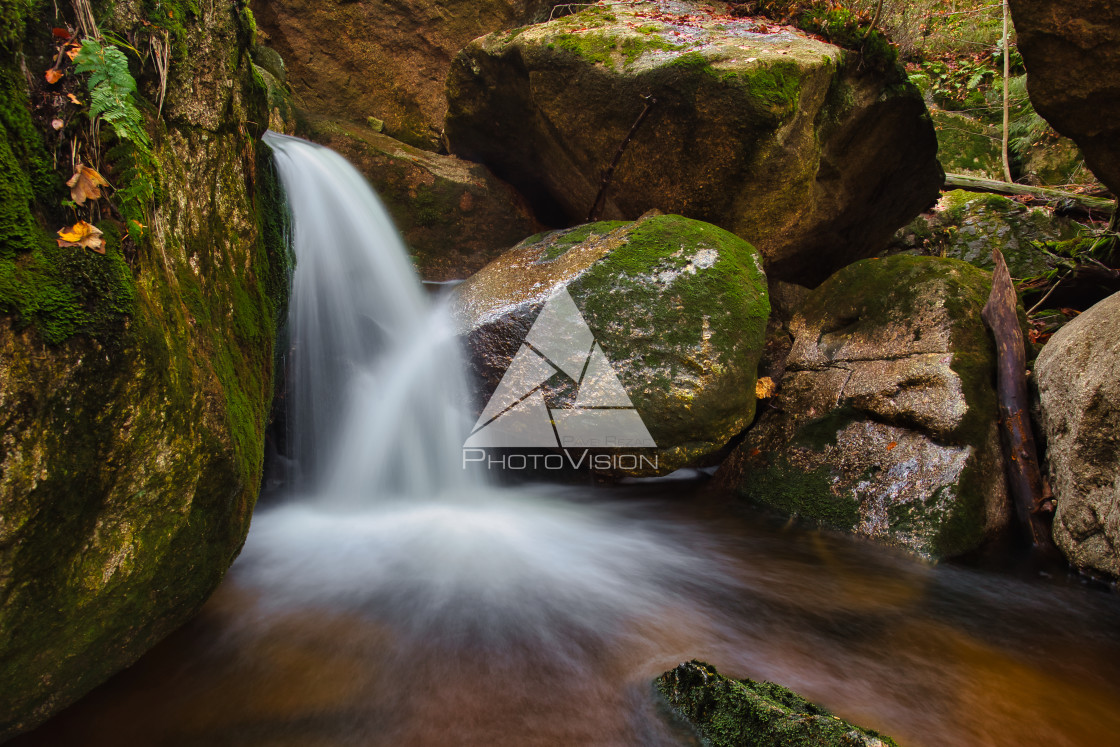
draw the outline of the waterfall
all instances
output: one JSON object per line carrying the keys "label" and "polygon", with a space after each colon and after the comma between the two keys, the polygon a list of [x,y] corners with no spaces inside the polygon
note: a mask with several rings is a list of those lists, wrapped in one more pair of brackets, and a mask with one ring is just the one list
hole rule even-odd
{"label": "waterfall", "polygon": [[324,499],[341,503],[366,501],[374,484],[379,498],[442,496],[463,488],[469,479],[458,463],[463,436],[464,374],[447,314],[425,294],[387,210],[358,171],[337,153],[303,140],[270,132],[264,138],[273,149],[292,213],[292,239],[297,258],[289,316],[288,419],[292,452],[301,473],[301,484]]}
{"label": "waterfall", "polygon": [[426,640],[452,634],[478,641],[531,640],[566,655],[558,640],[579,629],[595,639],[623,620],[674,604],[678,589],[696,582],[695,572],[711,573],[713,565],[697,558],[698,541],[670,523],[641,517],[632,507],[606,501],[588,502],[586,492],[547,486],[501,488],[471,477],[461,466],[461,446],[473,420],[466,415],[465,373],[448,313],[425,294],[385,209],[361,176],[339,154],[305,141],[269,132],[264,139],[271,146],[290,206],[296,267],[290,313],[289,418],[295,457],[305,472],[288,502],[258,510],[234,577],[262,593],[262,604],[284,610],[313,608],[343,609],[373,616],[403,635],[420,635]]}

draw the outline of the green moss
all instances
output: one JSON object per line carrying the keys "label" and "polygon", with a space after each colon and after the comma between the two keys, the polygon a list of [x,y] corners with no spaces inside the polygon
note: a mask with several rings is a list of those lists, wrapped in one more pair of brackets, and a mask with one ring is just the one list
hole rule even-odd
{"label": "green moss", "polygon": [[0,58],[6,58],[17,50],[22,40],[27,20],[37,5],[36,0],[0,0]]}
{"label": "green moss", "polygon": [[740,495],[753,503],[771,507],[787,515],[799,517],[834,529],[849,530],[856,526],[860,518],[858,501],[849,494],[837,495],[831,488],[836,479],[830,468],[824,466],[809,470],[794,464],[783,454],[772,457],[767,465],[760,467],[752,467],[740,488]]}
{"label": "green moss", "polygon": [[604,236],[619,228],[628,225],[628,222],[616,221],[604,221],[585,225],[572,229],[551,234],[540,234],[525,241],[525,243],[535,243],[543,239],[547,239],[547,247],[542,257],[543,261],[552,261],[562,256],[573,247],[584,242],[593,235]]}
{"label": "green moss", "polygon": [[694,726],[707,745],[718,747],[868,747],[872,745],[895,745],[894,741],[874,731],[861,728],[836,717],[829,711],[806,700],[789,689],[771,682],[757,682],[749,679],[735,680],[722,676],[709,664],[693,659],[660,676],[655,683],[657,689],[674,710]]}

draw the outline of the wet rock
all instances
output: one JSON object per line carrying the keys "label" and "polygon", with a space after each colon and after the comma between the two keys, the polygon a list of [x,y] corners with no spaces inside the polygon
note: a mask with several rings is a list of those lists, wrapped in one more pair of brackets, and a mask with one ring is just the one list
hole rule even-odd
{"label": "wet rock", "polygon": [[[161,177],[139,246],[129,247],[112,220],[101,221],[107,243],[104,255],[58,244],[37,226],[60,226],[59,201],[67,195],[33,120],[20,63],[0,55],[0,100],[20,102],[0,118],[0,181],[7,186],[32,177],[19,209],[35,228],[19,245],[0,240],[0,741],[47,718],[119,671],[192,616],[217,585],[242,546],[261,481],[265,431],[272,394],[275,328],[284,313],[290,264],[283,238],[283,199],[265,147],[256,140],[268,117],[264,91],[246,54],[252,19],[229,11],[145,18],[146,4],[123,0],[97,19],[107,39],[145,38],[152,21],[175,26],[167,92],[153,154]],[[139,93],[150,122],[156,113],[157,83],[141,79]],[[30,61],[43,53],[39,38],[21,51]],[[6,24],[13,5],[0,11]]]}
{"label": "wet rock", "polygon": [[863,260],[837,273],[813,292],[799,308],[789,326],[793,340],[776,398],[717,474],[717,484],[761,504],[829,526],[897,545],[929,558],[943,558],[971,550],[1008,521],[1008,508],[997,429],[997,409],[994,388],[994,347],[979,316],[990,289],[990,275],[958,260],[900,256],[879,260]]}
{"label": "wet rock", "polygon": [[528,235],[540,230],[541,226],[534,220],[522,198],[508,185],[495,178],[485,167],[450,156],[442,156],[415,148],[375,131],[369,124],[357,125],[320,118],[309,118],[305,123],[305,134],[310,139],[338,151],[364,174],[384,202],[408,246],[422,279],[440,281],[465,278]]}
{"label": "wet rock", "polygon": [[1120,294],[1115,294],[1090,308],[1056,333],[1039,354],[1036,370],[1047,448],[1051,486],[1058,502],[1053,529],[1055,542],[1074,566],[1120,578],[1120,388]]}
{"label": "wet rock", "polygon": [[743,745],[754,747],[787,747],[791,745],[817,745],[823,747],[883,747],[896,744],[892,739],[842,720],[827,710],[806,700],[789,689],[770,682],[759,682],[748,679],[736,680],[720,675],[711,665],[693,659],[660,676],[654,685],[678,715],[692,724],[707,745],[714,747],[739,747]]}
{"label": "wet rock", "polygon": [[1060,133],[1070,138],[1081,148],[1090,169],[1113,193],[1120,193],[1120,6],[1108,0],[1070,0],[1063,2],[1044,0],[1009,0],[1019,48],[1028,71],[1028,91],[1034,108]]}
{"label": "wet rock", "polygon": [[570,224],[586,221],[607,168],[648,102],[656,101],[629,143],[614,172],[602,218],[634,219],[652,208],[714,223],[750,241],[762,253],[770,277],[814,286],[839,267],[882,249],[896,229],[935,201],[943,176],[936,159],[936,139],[921,95],[896,67],[884,75],[861,70],[852,53],[785,27],[768,27],[753,20],[716,15],[712,7],[660,1],[593,7],[553,21],[477,39],[456,58],[448,77],[447,139],[451,152],[486,164],[526,195],[542,220]]}
{"label": "wet rock", "polygon": [[251,5],[261,31],[286,62],[288,80],[303,109],[324,116],[363,124],[369,115],[385,121],[386,134],[418,147],[435,149],[446,109],[444,83],[452,58],[462,47],[478,36],[532,21],[547,13],[552,4],[543,0],[409,0],[403,4],[374,0],[366,2],[317,2],[313,0],[254,0]]}
{"label": "wet rock", "polygon": [[1040,248],[1040,244],[1061,242],[1077,236],[1077,227],[1067,218],[1057,216],[1047,208],[1029,208],[1012,199],[997,195],[954,190],[943,195],[933,210],[922,214],[896,235],[892,245],[917,254],[959,259],[989,271],[994,267],[991,252],[996,247],[1003,253],[1012,277],[1018,281],[1053,269],[1055,258]]}
{"label": "wet rock", "polygon": [[[749,424],[754,415],[756,371],[769,309],[765,280],[757,252],[742,239],[709,224],[671,215],[646,217],[636,222],[602,222],[532,237],[483,269],[457,288],[454,307],[468,341],[471,363],[481,385],[479,410],[491,398],[546,302],[559,288],[567,291],[657,446],[658,469],[631,470],[631,474],[662,474],[683,466],[699,464]],[[557,375],[547,381],[545,397],[551,407],[568,407],[578,396],[569,377]]]}

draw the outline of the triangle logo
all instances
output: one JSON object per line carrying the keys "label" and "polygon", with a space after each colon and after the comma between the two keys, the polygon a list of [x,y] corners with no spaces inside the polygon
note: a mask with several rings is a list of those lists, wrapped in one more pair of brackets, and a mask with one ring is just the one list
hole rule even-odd
{"label": "triangle logo", "polygon": [[[463,447],[525,447],[648,448],[656,445],[606,355],[597,342],[566,288],[561,288],[547,300],[465,442]],[[544,385],[560,374],[569,378],[577,385],[575,402],[571,407],[549,408],[544,397]]]}

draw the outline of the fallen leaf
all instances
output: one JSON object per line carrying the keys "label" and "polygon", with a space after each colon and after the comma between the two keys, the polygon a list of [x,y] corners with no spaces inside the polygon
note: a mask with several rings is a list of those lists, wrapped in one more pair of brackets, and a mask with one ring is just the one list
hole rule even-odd
{"label": "fallen leaf", "polygon": [[70,102],[76,105],[81,105],[81,101],[72,93],[68,93],[67,95]]}
{"label": "fallen leaf", "polygon": [[65,28],[58,27],[54,27],[52,30],[52,35],[56,38],[67,40],[73,36],[69,29]]}
{"label": "fallen leaf", "polygon": [[45,72],[45,78],[49,84],[55,84],[63,77],[64,73],[56,69],[52,68]]}
{"label": "fallen leaf", "polygon": [[100,254],[106,253],[101,238],[102,232],[95,226],[84,221],[78,221],[72,227],[59,229],[57,243],[59,247],[68,247],[72,246],[88,248]]}
{"label": "fallen leaf", "polygon": [[71,198],[77,205],[83,205],[87,199],[95,200],[102,198],[100,187],[111,185],[95,170],[79,163],[74,174],[67,182],[67,186],[71,187]]}
{"label": "fallen leaf", "polygon": [[67,56],[72,62],[80,52],[81,48],[81,45],[75,42],[71,42],[67,47],[66,52]]}
{"label": "fallen leaf", "polygon": [[51,124],[52,128],[57,131],[62,129],[65,123],[60,119],[56,118],[51,120]]}
{"label": "fallen leaf", "polygon": [[897,447],[897,445],[898,445],[896,441],[892,441],[886,446],[886,450],[890,451]]}
{"label": "fallen leaf", "polygon": [[777,386],[771,377],[761,377],[756,382],[755,392],[756,398],[761,399],[772,397],[777,390]]}

